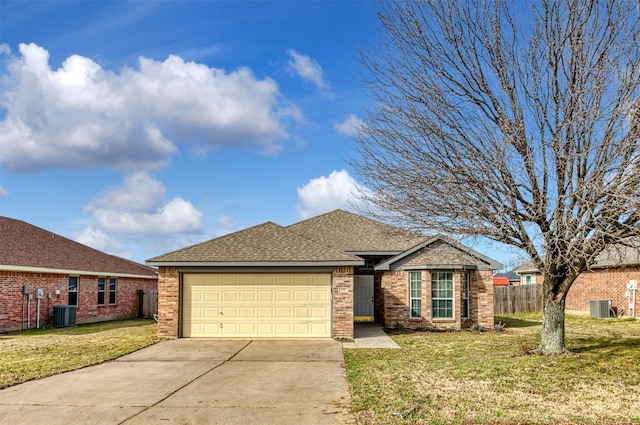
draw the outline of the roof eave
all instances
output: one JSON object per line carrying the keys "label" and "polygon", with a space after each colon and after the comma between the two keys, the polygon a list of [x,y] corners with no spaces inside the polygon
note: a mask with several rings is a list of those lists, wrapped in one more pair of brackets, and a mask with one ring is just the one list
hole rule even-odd
{"label": "roof eave", "polygon": [[103,271],[76,270],[70,269],[63,269],[39,267],[6,265],[0,265],[0,271],[14,271],[34,273],[64,274],[73,275],[105,276],[112,277],[132,278],[151,279],[156,279],[159,277],[155,274],[149,274],[149,275],[130,273],[126,273]]}
{"label": "roof eave", "polygon": [[226,261],[227,262],[205,261],[147,261],[146,265],[161,267],[304,267],[327,266],[341,267],[344,266],[359,266],[364,264],[364,260],[343,260],[339,261],[294,261],[260,262]]}
{"label": "roof eave", "polygon": [[348,250],[344,252],[346,252],[353,255],[360,256],[395,256],[400,254],[405,251],[370,251],[362,250],[354,251]]}

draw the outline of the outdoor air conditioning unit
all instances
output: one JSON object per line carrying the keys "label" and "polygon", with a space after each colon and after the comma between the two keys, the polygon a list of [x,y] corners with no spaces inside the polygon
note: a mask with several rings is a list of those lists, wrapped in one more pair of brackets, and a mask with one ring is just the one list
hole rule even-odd
{"label": "outdoor air conditioning unit", "polygon": [[611,304],[611,300],[590,300],[590,314],[591,318],[609,318],[610,316]]}
{"label": "outdoor air conditioning unit", "polygon": [[76,326],[76,306],[62,305],[58,306],[53,306],[53,326],[57,328],[64,327],[71,327]]}

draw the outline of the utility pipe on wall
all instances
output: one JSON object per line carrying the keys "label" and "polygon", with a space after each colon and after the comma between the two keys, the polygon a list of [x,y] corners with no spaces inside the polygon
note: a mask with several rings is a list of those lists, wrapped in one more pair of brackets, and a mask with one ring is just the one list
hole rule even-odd
{"label": "utility pipe on wall", "polygon": [[632,317],[635,319],[636,317],[636,295],[637,289],[638,283],[637,285],[637,280],[630,280],[627,286],[628,291],[627,292],[629,300],[629,309],[632,309],[633,311]]}

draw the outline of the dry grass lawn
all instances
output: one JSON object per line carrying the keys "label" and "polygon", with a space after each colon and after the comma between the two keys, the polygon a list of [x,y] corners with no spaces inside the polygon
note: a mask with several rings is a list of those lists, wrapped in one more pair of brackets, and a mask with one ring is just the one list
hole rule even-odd
{"label": "dry grass lawn", "polygon": [[156,334],[157,326],[153,320],[133,319],[135,320],[115,321],[81,325],[72,328],[50,329],[37,329],[0,335],[0,389],[16,384],[108,361],[150,345],[158,341]]}
{"label": "dry grass lawn", "polygon": [[584,316],[568,315],[566,324],[568,349],[573,353],[552,358],[528,354],[538,344],[541,326],[540,314],[496,317],[496,321],[506,323],[505,332],[399,333],[392,336],[403,350],[344,350],[348,376],[352,389],[353,408],[359,424],[609,424],[640,423],[640,320],[597,320]]}

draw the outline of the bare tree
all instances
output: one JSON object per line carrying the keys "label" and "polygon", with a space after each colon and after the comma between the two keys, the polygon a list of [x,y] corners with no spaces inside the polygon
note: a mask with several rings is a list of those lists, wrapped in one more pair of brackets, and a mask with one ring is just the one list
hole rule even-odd
{"label": "bare tree", "polygon": [[637,0],[541,0],[528,3],[493,0],[397,0],[379,3],[377,11],[382,30],[379,44],[361,55],[374,105],[368,110],[357,143],[357,159],[351,163],[371,191],[363,194],[389,220],[417,230],[432,230],[454,235],[478,235],[516,247],[528,254],[544,276],[544,309],[540,353],[553,354],[565,351],[564,299],[578,275],[592,266],[597,255],[614,245],[629,243],[640,234],[640,151],[639,132],[640,110],[640,44]]}

